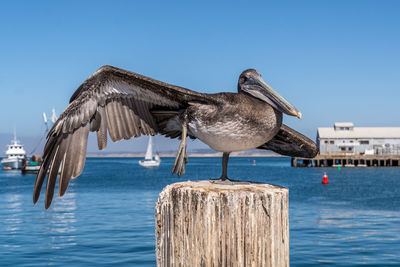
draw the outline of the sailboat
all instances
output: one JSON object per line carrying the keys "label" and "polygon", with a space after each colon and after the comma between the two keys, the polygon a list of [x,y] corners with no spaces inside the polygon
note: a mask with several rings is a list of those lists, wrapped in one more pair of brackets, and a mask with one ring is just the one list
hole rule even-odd
{"label": "sailboat", "polygon": [[153,151],[152,145],[153,147],[152,140],[152,136],[149,136],[149,140],[146,153],[145,155],[145,159],[139,161],[139,164],[144,167],[157,167],[159,166],[161,161],[159,156],[157,152],[153,160]]}

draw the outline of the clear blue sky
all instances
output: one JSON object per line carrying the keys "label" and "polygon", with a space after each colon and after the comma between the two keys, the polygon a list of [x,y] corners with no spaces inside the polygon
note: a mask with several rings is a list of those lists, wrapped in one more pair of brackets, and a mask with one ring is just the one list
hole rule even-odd
{"label": "clear blue sky", "polygon": [[[3,1],[0,11],[0,75],[1,101],[0,132],[3,136],[11,133],[15,124],[20,140],[25,136],[40,136],[42,129],[42,111],[50,112],[53,106],[59,114],[67,105],[69,98],[82,81],[102,65],[108,64],[134,71],[163,81],[204,92],[236,91],[237,77],[246,68],[257,68],[268,83],[302,111],[304,119],[300,120],[286,116],[284,122],[314,139],[317,126],[331,126],[334,121],[352,121],[358,126],[400,126],[400,1],[306,1],[269,1],[257,2],[237,1],[217,2],[195,1],[197,3],[162,1]],[[0,139],[0,150],[10,139]],[[123,146],[132,149],[136,146],[128,145]],[[121,149],[117,146],[108,151]]]}

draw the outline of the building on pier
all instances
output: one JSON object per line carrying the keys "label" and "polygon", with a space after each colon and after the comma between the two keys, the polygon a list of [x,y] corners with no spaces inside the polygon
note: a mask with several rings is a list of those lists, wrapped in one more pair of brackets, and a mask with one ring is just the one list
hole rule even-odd
{"label": "building on pier", "polygon": [[317,135],[317,144],[321,152],[314,159],[296,158],[292,158],[291,165],[295,167],[334,167],[338,166],[351,167],[388,167],[395,166],[400,167],[400,127],[354,127],[353,122],[335,122],[333,127],[324,127],[318,128]]}
{"label": "building on pier", "polygon": [[353,122],[335,122],[333,127],[324,127],[318,128],[317,135],[317,143],[319,147],[321,155],[326,154],[343,154],[366,155],[400,155],[400,127],[354,127]]}

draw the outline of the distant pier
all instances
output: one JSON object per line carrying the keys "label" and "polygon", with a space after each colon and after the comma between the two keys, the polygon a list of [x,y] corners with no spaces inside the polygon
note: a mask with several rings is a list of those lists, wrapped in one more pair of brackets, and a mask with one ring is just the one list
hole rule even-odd
{"label": "distant pier", "polygon": [[339,166],[344,167],[400,167],[400,154],[392,155],[374,155],[336,154],[322,154],[312,159],[300,158],[295,157],[291,159],[291,167],[337,167]]}

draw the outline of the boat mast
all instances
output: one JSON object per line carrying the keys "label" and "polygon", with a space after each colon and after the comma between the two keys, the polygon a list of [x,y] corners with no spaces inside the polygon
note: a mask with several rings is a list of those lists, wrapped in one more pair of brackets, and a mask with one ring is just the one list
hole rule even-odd
{"label": "boat mast", "polygon": [[46,132],[48,132],[49,131],[48,120],[45,112],[42,113],[44,122],[46,127]]}
{"label": "boat mast", "polygon": [[52,110],[52,113],[51,120],[53,124],[56,122],[57,118],[54,107]]}
{"label": "boat mast", "polygon": [[14,144],[17,144],[16,129],[16,127],[14,127]]}

